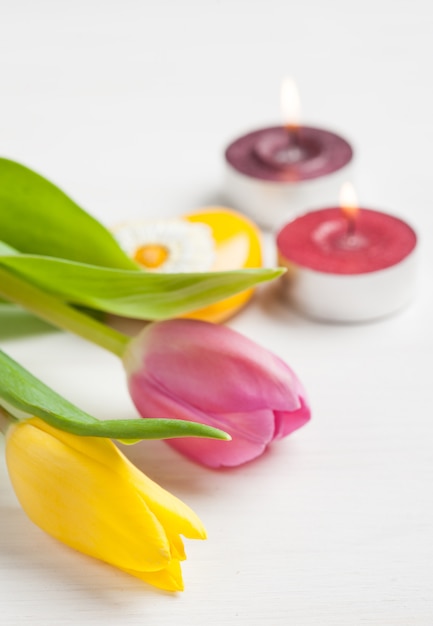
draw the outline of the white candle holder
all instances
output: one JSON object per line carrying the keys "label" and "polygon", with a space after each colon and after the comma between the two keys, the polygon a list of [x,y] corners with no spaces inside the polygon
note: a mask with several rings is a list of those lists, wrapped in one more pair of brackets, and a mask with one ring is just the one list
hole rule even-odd
{"label": "white candle holder", "polygon": [[[319,202],[324,205],[333,204],[342,185],[351,175],[353,151],[349,143],[340,136],[322,129],[303,127],[296,129],[295,139],[291,139],[289,131],[283,127],[273,127],[259,130],[243,136],[234,141],[226,150],[226,193],[229,204],[250,217],[262,227],[272,230],[280,228],[289,218],[302,212]],[[287,161],[279,156],[285,152],[289,155]]]}
{"label": "white candle holder", "polygon": [[281,278],[283,293],[287,301],[303,314],[320,321],[337,322],[364,322],[391,315],[407,305],[413,299],[415,288],[416,264],[416,253],[414,252],[395,266],[386,269],[365,274],[351,275],[341,275],[318,272],[286,262],[280,256],[280,264],[289,268],[287,274]]}
{"label": "white candle holder", "polygon": [[311,212],[299,217],[286,225],[277,236],[279,264],[287,268],[287,273],[281,279],[282,290],[286,300],[298,310],[311,318],[331,322],[363,322],[390,315],[407,305],[412,299],[415,291],[417,258],[416,246],[417,236],[409,225],[396,217],[376,211],[361,208],[358,218],[359,227],[355,234],[346,234],[346,221],[339,208],[329,208]]}

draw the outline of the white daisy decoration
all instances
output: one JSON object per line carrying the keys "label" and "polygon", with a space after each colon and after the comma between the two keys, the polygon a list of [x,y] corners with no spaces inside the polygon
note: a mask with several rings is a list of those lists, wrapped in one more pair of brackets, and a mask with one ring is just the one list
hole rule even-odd
{"label": "white daisy decoration", "polygon": [[166,220],[138,221],[132,221],[126,222],[113,229],[113,233],[119,244],[129,256],[147,271],[170,273],[195,272],[203,272],[210,271],[215,261],[215,244],[210,227],[205,224],[191,222],[181,219],[164,219]]}

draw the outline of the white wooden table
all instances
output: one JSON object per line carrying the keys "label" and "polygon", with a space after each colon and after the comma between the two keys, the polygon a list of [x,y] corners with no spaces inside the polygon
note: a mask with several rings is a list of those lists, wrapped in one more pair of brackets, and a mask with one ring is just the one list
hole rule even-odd
{"label": "white wooden table", "polygon": [[[421,235],[418,295],[412,306],[393,318],[370,324],[349,326],[318,324],[298,316],[280,301],[273,287],[266,288],[229,324],[286,359],[305,382],[315,415],[308,426],[275,446],[261,460],[233,471],[210,472],[185,460],[159,441],[128,448],[128,453],[149,475],[189,503],[206,523],[208,542],[187,542],[188,560],[184,567],[186,591],[179,595],[167,595],[60,545],[31,524],[18,505],[2,463],[0,483],[0,615],[5,626],[125,625],[246,626],[374,625],[429,626],[433,623],[433,474],[431,388],[433,298],[431,276],[433,253],[432,169],[433,165],[432,10],[427,0],[369,0],[353,5],[342,0],[290,2],[271,0],[98,1],[0,0],[0,153],[29,165],[58,183],[83,206],[108,225],[130,217],[177,214],[219,201],[221,195],[224,145],[246,130],[279,121],[279,81],[287,73],[298,79],[307,122],[338,130],[353,140],[357,153],[355,182],[363,205],[403,215]],[[120,365],[113,357],[74,337],[54,331],[25,315],[0,318],[0,344],[7,352],[81,407],[101,417],[134,416]],[[272,237],[265,237],[270,262],[274,257]]]}

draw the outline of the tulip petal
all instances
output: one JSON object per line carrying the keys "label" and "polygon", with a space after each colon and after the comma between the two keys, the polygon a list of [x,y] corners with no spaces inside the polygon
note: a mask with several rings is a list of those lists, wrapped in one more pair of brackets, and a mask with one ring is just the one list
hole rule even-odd
{"label": "tulip petal", "polygon": [[171,535],[167,533],[169,537],[171,549],[172,558],[177,560],[182,561],[186,560],[186,555],[183,542],[181,538],[177,535]]}
{"label": "tulip petal", "polygon": [[125,572],[138,578],[158,588],[168,591],[183,591],[184,589],[182,574],[180,564],[177,559],[173,559],[164,569],[153,572],[144,572],[133,570],[124,569]]}
{"label": "tulip petal", "polygon": [[308,422],[311,416],[310,410],[305,400],[301,396],[301,407],[297,411],[287,412],[281,412],[275,411],[275,430],[274,439],[280,439],[288,435],[301,427]]}
{"label": "tulip petal", "polygon": [[301,408],[296,390],[296,377],[290,368],[280,359],[242,335],[228,328],[194,320],[178,319],[148,325],[129,345],[124,356],[125,365],[129,374],[148,378],[164,392],[182,399],[187,405],[197,407],[204,412],[219,413],[253,411],[270,407],[280,411],[291,411]]}
{"label": "tulip petal", "polygon": [[129,378],[128,383],[131,397],[137,409],[142,416],[151,415],[157,418],[170,415],[170,419],[186,419],[190,421],[198,422],[206,419],[206,414],[201,411],[197,408],[189,405],[180,398],[176,398],[168,391],[160,387],[144,375],[136,374]]}
{"label": "tulip petal", "polygon": [[174,546],[178,553],[177,558],[184,559],[183,545],[178,535],[181,534],[187,538],[198,539],[206,539],[206,532],[203,525],[198,517],[187,505],[153,481],[148,477],[137,470],[138,469],[125,459],[130,466],[131,473],[134,477],[134,483],[135,487],[140,494],[147,507],[152,511],[164,527],[170,542]]}
{"label": "tulip petal", "polygon": [[[274,433],[274,413],[268,409],[243,413],[229,413],[219,414],[205,413],[177,399],[173,399],[166,393],[157,388],[148,380],[136,374],[129,380],[131,396],[139,412],[143,415],[152,415],[156,417],[170,416],[172,418],[191,420],[222,428],[231,435],[233,441],[225,441],[207,440],[188,437],[170,440],[166,440],[168,444],[180,452],[200,463],[210,467],[229,466],[235,466],[253,459],[262,454],[267,444],[272,440]],[[161,519],[159,512],[157,517]]]}
{"label": "tulip petal", "polygon": [[[171,559],[170,545],[163,527],[135,489],[133,482],[125,480],[125,475],[107,466],[107,460],[121,454],[110,441],[97,439],[102,463],[88,457],[47,433],[53,430],[57,436],[58,432],[39,420],[29,420],[14,427],[6,448],[7,462],[12,484],[18,498],[29,517],[41,528],[64,543],[82,552],[123,569],[140,569],[157,570],[167,566]],[[62,438],[76,440],[76,437],[63,433]],[[104,447],[108,454],[104,458]]]}
{"label": "tulip petal", "polygon": [[[198,440],[192,438],[174,439],[166,442],[173,448],[195,461],[212,468],[237,466],[252,460],[262,454],[272,439],[274,430],[274,417],[271,410],[263,410],[241,414],[224,414],[216,417],[224,424],[224,428],[232,437],[232,441],[227,442]],[[224,445],[207,445],[210,443],[222,444]]]}

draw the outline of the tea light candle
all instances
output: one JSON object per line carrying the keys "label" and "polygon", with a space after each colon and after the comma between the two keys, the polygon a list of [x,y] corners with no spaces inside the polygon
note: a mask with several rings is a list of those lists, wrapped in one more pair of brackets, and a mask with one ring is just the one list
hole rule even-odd
{"label": "tea light candle", "polygon": [[393,313],[408,303],[412,298],[415,282],[416,234],[409,225],[397,217],[370,209],[357,209],[353,198],[348,200],[348,196],[354,193],[350,186],[343,186],[341,208],[335,207],[310,212],[295,219],[282,228],[277,237],[277,244],[280,263],[289,269],[282,283],[290,301],[302,312],[314,318],[327,321],[344,322],[366,321]]}
{"label": "tea light candle", "polygon": [[229,145],[225,153],[227,168],[227,193],[230,203],[237,209],[247,214],[262,226],[272,229],[279,228],[292,213],[302,211],[315,204],[318,199],[326,203],[332,203],[341,185],[348,177],[348,169],[353,157],[352,147],[345,139],[332,132],[299,124],[300,113],[299,96],[295,85],[291,79],[283,81],[281,98],[285,125],[257,130],[239,138]]}

